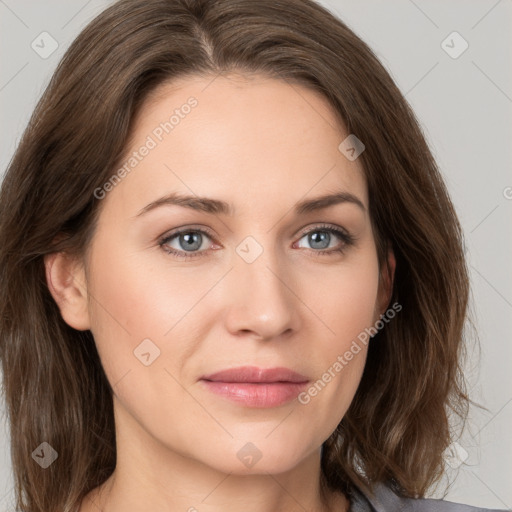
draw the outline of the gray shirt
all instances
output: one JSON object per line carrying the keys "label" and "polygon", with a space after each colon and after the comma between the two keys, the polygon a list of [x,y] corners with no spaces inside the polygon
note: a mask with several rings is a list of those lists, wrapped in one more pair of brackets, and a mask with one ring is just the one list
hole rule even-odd
{"label": "gray shirt", "polygon": [[360,489],[356,488],[351,499],[351,503],[350,512],[456,512],[503,512],[507,509],[492,509],[482,508],[446,501],[439,499],[425,498],[423,499],[405,498],[398,495],[387,485],[380,483],[375,486],[375,496],[373,497],[364,494]]}

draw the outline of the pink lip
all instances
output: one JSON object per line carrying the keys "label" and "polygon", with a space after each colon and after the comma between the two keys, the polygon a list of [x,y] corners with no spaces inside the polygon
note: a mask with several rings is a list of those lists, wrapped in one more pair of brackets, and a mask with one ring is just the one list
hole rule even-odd
{"label": "pink lip", "polygon": [[278,368],[264,369],[252,366],[245,366],[226,370],[205,376],[200,379],[210,391],[217,394],[250,407],[272,407],[284,404],[296,398],[309,381],[307,377],[286,368]]}

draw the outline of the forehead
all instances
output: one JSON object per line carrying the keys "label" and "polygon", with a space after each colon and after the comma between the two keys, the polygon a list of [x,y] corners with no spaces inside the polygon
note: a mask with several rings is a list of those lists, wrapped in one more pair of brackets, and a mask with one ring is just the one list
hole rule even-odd
{"label": "forehead", "polygon": [[116,195],[131,195],[141,199],[135,203],[154,200],[155,193],[176,191],[226,199],[232,203],[232,192],[237,191],[238,200],[247,205],[265,198],[270,201],[296,200],[340,188],[356,194],[367,205],[367,191],[363,168],[358,160],[349,161],[338,147],[348,134],[334,109],[320,93],[300,85],[259,75],[224,75],[211,77],[191,76],[160,85],[149,95],[137,114],[123,163],[127,163],[144,146],[151,146],[143,158],[139,158],[128,174],[116,188]]}

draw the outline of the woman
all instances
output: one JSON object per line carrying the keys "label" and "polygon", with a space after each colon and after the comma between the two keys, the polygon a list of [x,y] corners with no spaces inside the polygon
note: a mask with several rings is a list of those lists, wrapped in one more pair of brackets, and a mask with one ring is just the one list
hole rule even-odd
{"label": "woman", "polygon": [[468,506],[423,498],[443,472],[443,456],[452,441],[448,414],[466,418],[468,402],[461,370],[464,325],[469,289],[460,225],[439,172],[411,110],[390,77],[367,46],[339,20],[310,0],[291,1],[121,0],[102,12],[79,36],[66,53],[33,116],[6,174],[0,195],[1,348],[6,402],[10,421],[17,504],[25,512],[161,511],[289,511],[478,510]]}

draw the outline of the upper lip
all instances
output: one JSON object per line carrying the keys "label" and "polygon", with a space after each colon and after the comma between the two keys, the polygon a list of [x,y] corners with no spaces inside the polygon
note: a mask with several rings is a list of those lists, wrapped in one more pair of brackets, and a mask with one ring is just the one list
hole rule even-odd
{"label": "upper lip", "polygon": [[201,377],[202,380],[233,383],[238,383],[242,382],[249,383],[262,383],[285,382],[302,383],[310,380],[303,375],[284,367],[278,367],[265,369],[253,366],[243,366],[224,370],[208,375]]}

